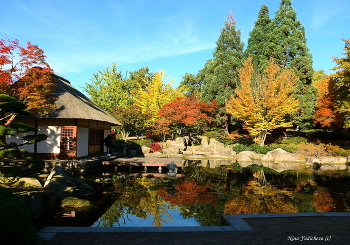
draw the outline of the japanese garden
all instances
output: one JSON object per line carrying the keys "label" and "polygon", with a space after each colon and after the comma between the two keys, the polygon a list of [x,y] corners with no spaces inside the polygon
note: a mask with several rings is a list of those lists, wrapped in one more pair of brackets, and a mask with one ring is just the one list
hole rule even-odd
{"label": "japanese garden", "polygon": [[[169,81],[166,71],[150,71],[147,66],[134,71],[123,71],[114,63],[104,69],[96,71],[80,90],[73,87],[69,81],[57,75],[47,62],[44,50],[29,42],[23,46],[19,40],[0,39],[0,223],[0,237],[14,244],[40,244],[36,232],[51,221],[52,213],[63,213],[67,217],[80,212],[95,219],[86,219],[84,225],[98,227],[122,226],[131,215],[138,219],[149,219],[152,226],[160,227],[175,219],[175,211],[184,219],[191,219],[197,226],[221,226],[223,214],[295,213],[310,212],[350,212],[350,206],[350,129],[350,39],[345,39],[342,57],[333,57],[334,67],[331,71],[313,70],[313,58],[309,51],[304,27],[299,20],[290,0],[282,0],[273,18],[265,4],[261,7],[247,43],[243,43],[233,13],[228,14],[216,43],[213,55],[196,74],[186,73],[176,87],[174,79]],[[107,156],[103,140],[109,133],[114,136],[112,154]],[[107,211],[96,216],[90,212],[94,206],[105,207]],[[165,172],[169,163],[175,164],[173,177]],[[28,196],[33,196],[37,203],[30,203]],[[166,164],[151,165],[162,161]],[[62,187],[62,182],[71,184]],[[54,189],[60,183],[60,189]]]}

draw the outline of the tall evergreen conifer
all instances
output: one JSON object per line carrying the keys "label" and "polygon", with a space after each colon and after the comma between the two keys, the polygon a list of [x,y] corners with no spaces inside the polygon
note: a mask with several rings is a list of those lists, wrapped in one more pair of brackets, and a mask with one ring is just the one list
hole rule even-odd
{"label": "tall evergreen conifer", "polygon": [[273,57],[278,64],[282,67],[293,69],[298,76],[299,76],[298,87],[295,93],[300,103],[299,112],[294,117],[294,121],[303,127],[308,127],[312,125],[312,119],[314,115],[317,90],[312,84],[313,71],[312,64],[312,57],[306,43],[305,29],[297,18],[295,10],[293,9],[291,0],[281,0],[279,8],[273,21],[272,19],[270,40],[273,44],[271,57]]}
{"label": "tall evergreen conifer", "polygon": [[271,20],[269,16],[269,10],[266,5],[262,5],[262,6],[259,12],[257,21],[255,23],[254,29],[250,32],[250,36],[248,40],[248,45],[245,51],[245,56],[247,57],[250,55],[253,59],[253,63],[256,69],[262,72],[268,63],[272,53],[272,48],[273,44],[270,40],[271,29]]}
{"label": "tall evergreen conifer", "polygon": [[216,122],[221,125],[223,125],[228,129],[230,121],[230,115],[225,110],[225,102],[233,93],[237,86],[237,81],[238,81],[236,69],[241,66],[243,57],[243,42],[241,42],[240,34],[240,30],[236,30],[236,22],[232,13],[230,13],[225,22],[225,27],[221,29],[221,33],[217,42],[216,41],[217,46],[214,52],[214,58],[206,64],[205,74],[202,91],[202,99],[208,102],[216,99],[219,109],[219,113],[216,118]]}

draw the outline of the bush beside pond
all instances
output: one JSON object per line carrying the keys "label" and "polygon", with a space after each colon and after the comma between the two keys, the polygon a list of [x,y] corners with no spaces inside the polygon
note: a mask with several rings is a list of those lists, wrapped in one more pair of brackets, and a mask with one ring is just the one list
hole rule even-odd
{"label": "bush beside pond", "polygon": [[39,239],[37,235],[35,229],[31,223],[31,218],[28,211],[26,206],[20,201],[18,197],[14,195],[8,190],[0,186],[0,238],[2,244],[17,244],[30,245],[39,244]]}

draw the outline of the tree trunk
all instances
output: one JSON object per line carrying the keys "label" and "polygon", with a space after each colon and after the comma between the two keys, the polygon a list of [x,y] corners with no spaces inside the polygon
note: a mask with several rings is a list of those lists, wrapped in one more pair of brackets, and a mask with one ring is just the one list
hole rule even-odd
{"label": "tree trunk", "polygon": [[261,132],[255,137],[254,141],[261,146],[263,146],[265,142],[267,134],[267,131],[265,130]]}

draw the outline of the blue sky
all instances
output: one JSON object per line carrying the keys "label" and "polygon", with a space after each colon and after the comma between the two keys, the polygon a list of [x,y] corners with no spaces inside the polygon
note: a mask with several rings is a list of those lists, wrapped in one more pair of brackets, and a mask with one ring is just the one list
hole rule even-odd
{"label": "blue sky", "polygon": [[[270,18],[274,17],[281,0],[97,0],[0,0],[2,11],[0,18],[0,38],[7,39],[19,39],[22,45],[29,41],[43,49],[47,57],[47,61],[57,74],[71,81],[74,86],[79,87],[89,82],[92,74],[116,63],[119,70],[128,71],[135,71],[142,67],[149,67],[151,72],[165,70],[170,79],[176,79],[174,85],[178,84],[185,73],[196,73],[203,68],[206,61],[211,58],[226,17],[232,9],[235,16],[237,29],[241,29],[241,39],[246,44],[251,31],[257,18],[258,12],[263,4],[267,5],[270,11]],[[350,0],[294,0],[293,5],[299,19],[306,30],[307,43],[313,58],[313,67],[318,70],[322,69],[328,72],[335,65],[331,56],[341,56],[345,44],[340,38],[350,38]]]}

